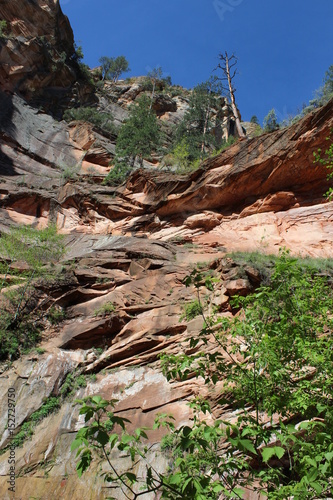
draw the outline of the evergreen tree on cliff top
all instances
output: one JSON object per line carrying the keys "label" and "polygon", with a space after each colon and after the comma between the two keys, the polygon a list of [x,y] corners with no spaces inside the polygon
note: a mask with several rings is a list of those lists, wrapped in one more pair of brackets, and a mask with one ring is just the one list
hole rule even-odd
{"label": "evergreen tree on cliff top", "polygon": [[129,64],[124,55],[115,58],[111,58],[106,56],[100,57],[99,61],[101,65],[102,72],[102,76],[103,80],[107,79],[112,81],[117,82],[122,73],[130,71]]}

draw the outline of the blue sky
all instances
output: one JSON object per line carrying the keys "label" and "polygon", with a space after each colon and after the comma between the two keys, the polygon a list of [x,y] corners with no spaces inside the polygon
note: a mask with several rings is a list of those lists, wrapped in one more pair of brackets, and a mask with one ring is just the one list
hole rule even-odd
{"label": "blue sky", "polygon": [[82,46],[85,57],[84,62],[91,67],[97,66],[100,57],[124,55],[129,60],[131,71],[126,76],[144,75],[154,67],[161,66],[165,74],[171,76],[173,83],[189,88],[208,79],[218,62],[218,54],[225,51],[238,57],[238,74],[236,78],[236,100],[243,119],[248,121],[255,113],[261,122],[271,108],[275,108],[279,119],[285,118],[311,99],[315,90],[321,85],[325,72],[333,62],[333,0],[157,0],[60,0],[63,11],[69,17],[76,41]]}

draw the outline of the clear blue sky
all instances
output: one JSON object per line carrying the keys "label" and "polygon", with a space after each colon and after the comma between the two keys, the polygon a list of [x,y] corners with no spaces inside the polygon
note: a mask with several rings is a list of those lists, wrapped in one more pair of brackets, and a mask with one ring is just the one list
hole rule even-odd
{"label": "clear blue sky", "polygon": [[60,0],[63,11],[69,17],[77,43],[82,46],[85,57],[84,62],[91,67],[97,66],[99,57],[125,55],[130,64],[131,72],[125,76],[144,75],[155,66],[161,66],[165,74],[171,76],[173,83],[189,88],[208,79],[218,62],[218,54],[225,51],[238,57],[238,74],[236,78],[236,100],[244,120],[249,120],[254,113],[261,121],[271,108],[275,108],[280,121],[313,98],[313,92],[321,85],[325,72],[333,62],[333,0],[115,0]]}

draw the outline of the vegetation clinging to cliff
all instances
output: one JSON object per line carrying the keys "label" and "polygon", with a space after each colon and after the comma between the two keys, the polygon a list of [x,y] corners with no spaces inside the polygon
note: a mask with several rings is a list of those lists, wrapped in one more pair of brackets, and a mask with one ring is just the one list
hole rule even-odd
{"label": "vegetation clinging to cliff", "polygon": [[39,293],[35,285],[39,279],[47,280],[53,277],[55,273],[52,266],[60,258],[64,251],[62,237],[57,234],[56,226],[52,225],[40,231],[27,227],[13,228],[8,234],[2,233],[0,240],[0,267],[1,275],[0,291],[2,291],[0,306],[0,360],[15,359],[27,349],[36,344],[40,336],[39,319],[41,312],[39,308]]}

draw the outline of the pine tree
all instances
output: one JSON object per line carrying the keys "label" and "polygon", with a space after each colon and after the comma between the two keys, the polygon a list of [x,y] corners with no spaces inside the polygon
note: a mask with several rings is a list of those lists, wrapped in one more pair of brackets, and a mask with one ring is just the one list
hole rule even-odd
{"label": "pine tree", "polygon": [[274,108],[270,110],[266,117],[265,117],[263,121],[264,129],[265,132],[272,132],[279,129],[279,125],[275,110]]}
{"label": "pine tree", "polygon": [[161,142],[162,134],[155,112],[150,109],[150,99],[146,96],[142,96],[137,102],[130,107],[130,116],[124,123],[121,128],[117,139],[116,150],[115,165],[104,181],[108,184],[119,184],[123,182],[130,171],[134,168],[136,159],[141,167],[143,166],[143,159],[149,157],[154,150],[156,151]]}
{"label": "pine tree", "polygon": [[196,86],[193,90],[189,100],[189,107],[184,116],[176,131],[176,144],[182,144],[187,143],[190,161],[198,158],[206,153],[208,147],[215,144],[215,139],[214,135],[209,133],[215,125],[211,119],[211,113],[212,109],[216,103],[216,97],[219,92],[219,85],[215,78]]}

